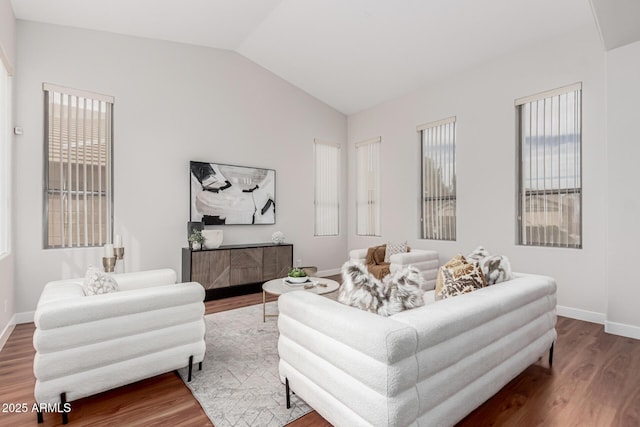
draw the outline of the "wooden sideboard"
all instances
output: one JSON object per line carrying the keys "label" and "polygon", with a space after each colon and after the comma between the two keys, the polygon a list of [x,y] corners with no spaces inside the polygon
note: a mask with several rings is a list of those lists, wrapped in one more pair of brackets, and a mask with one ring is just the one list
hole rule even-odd
{"label": "wooden sideboard", "polygon": [[206,249],[195,251],[188,248],[182,248],[182,282],[194,281],[199,283],[206,289],[206,300],[215,299],[261,291],[261,285],[266,281],[280,277],[285,277],[293,262],[293,244],[276,244],[264,243],[262,244],[226,245],[214,249]]}

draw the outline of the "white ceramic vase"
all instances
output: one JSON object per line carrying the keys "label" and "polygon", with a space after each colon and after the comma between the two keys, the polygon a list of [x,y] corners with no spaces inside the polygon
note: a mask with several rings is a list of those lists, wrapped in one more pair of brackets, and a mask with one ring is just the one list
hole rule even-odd
{"label": "white ceramic vase", "polygon": [[204,246],[207,249],[213,249],[217,248],[222,244],[223,240],[223,230],[203,230],[202,233],[205,239]]}

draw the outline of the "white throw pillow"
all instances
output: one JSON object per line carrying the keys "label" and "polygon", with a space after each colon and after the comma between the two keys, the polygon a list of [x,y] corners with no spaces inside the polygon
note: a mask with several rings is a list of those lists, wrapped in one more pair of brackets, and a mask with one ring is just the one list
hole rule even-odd
{"label": "white throw pillow", "polygon": [[112,276],[93,266],[89,266],[86,273],[83,288],[85,295],[93,295],[104,294],[118,291],[119,289],[118,284]]}
{"label": "white throw pillow", "polygon": [[407,241],[403,241],[405,242],[393,243],[389,242],[386,246],[386,249],[384,262],[390,263],[390,257],[395,254],[402,253],[406,253],[407,251]]}

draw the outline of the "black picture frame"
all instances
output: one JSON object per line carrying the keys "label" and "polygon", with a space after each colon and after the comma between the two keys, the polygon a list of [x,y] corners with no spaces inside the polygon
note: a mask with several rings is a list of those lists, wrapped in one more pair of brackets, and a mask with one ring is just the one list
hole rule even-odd
{"label": "black picture frame", "polygon": [[272,225],[276,223],[276,170],[270,169],[206,162],[190,161],[189,169],[190,187],[190,222],[201,222],[205,225]]}

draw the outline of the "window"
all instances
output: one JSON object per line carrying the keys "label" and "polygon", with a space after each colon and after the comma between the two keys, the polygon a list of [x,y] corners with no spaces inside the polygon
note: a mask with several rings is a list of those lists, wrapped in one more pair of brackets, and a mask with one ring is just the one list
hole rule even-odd
{"label": "window", "polygon": [[380,236],[380,152],[381,138],[377,137],[356,144],[356,157],[357,167],[356,190],[357,194],[356,219],[356,231],[357,235],[368,236]]}
{"label": "window", "polygon": [[111,241],[112,227],[112,119],[113,101],[112,97],[44,84],[45,102],[45,152],[46,158],[44,166],[44,248],[54,248],[99,246]]}
{"label": "window", "polygon": [[421,144],[422,174],[421,238],[426,239],[456,241],[456,183],[455,144],[456,118],[452,117],[423,125],[416,128],[420,133]]}
{"label": "window", "polygon": [[9,252],[10,246],[10,196],[11,192],[10,188],[11,178],[11,135],[10,131],[11,125],[11,79],[1,60],[0,63],[0,255]]}
{"label": "window", "polygon": [[581,83],[514,101],[516,102],[518,122],[519,182],[518,205],[518,243],[522,245],[582,248],[581,205]]}
{"label": "window", "polygon": [[315,177],[314,186],[315,225],[314,230],[314,236],[337,236],[339,233],[339,188],[340,166],[340,145],[314,139],[314,173]]}

